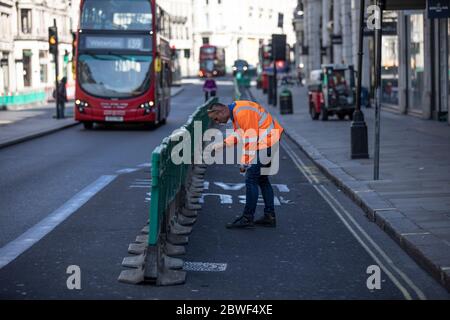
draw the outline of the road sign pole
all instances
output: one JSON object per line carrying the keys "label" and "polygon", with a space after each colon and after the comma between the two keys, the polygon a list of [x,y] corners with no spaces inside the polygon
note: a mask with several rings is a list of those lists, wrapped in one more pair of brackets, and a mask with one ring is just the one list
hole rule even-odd
{"label": "road sign pole", "polygon": [[[56,44],[54,56],[55,66],[55,92],[56,112],[56,118],[59,119],[61,118],[61,113],[59,100],[58,87],[59,87],[58,78],[59,63],[58,58],[59,54],[58,51],[58,42],[57,40]],[[54,19],[53,24],[56,33],[57,35],[57,28],[56,19]]]}

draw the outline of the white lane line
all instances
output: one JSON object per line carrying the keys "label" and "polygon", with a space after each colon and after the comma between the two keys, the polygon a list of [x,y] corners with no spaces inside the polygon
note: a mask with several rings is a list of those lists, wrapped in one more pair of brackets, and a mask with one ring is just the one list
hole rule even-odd
{"label": "white lane line", "polygon": [[134,172],[140,169],[134,168],[124,168],[126,169],[121,169],[116,171],[117,174],[122,174]]}
{"label": "white lane line", "polygon": [[45,236],[77,210],[117,177],[116,175],[104,175],[82,190],[60,207],[54,211],[45,218],[14,240],[0,248],[0,269],[6,266],[31,247]]}
{"label": "white lane line", "polygon": [[139,165],[137,166],[139,167],[150,167],[153,165],[150,163],[143,163]]}
{"label": "white lane line", "polygon": [[[381,262],[376,255],[365,243],[341,214],[341,212],[333,205],[329,199],[333,199],[336,204],[353,224],[372,245],[386,261],[397,273],[416,293],[420,300],[424,300],[426,298],[422,291],[400,270],[396,267],[391,259],[387,255],[358,224],[348,212],[339,202],[339,201],[333,197],[323,185],[319,187],[323,189],[323,193],[317,186],[313,185],[313,186],[322,197],[330,206],[344,224],[357,240],[369,254],[379,265],[392,281],[399,289],[407,300],[411,300],[412,298],[408,291],[403,287],[397,279]],[[305,165],[303,162],[286,143],[282,143],[283,147],[289,155],[298,168],[306,177],[311,182],[312,180],[306,175]],[[329,197],[324,194],[327,193]]]}

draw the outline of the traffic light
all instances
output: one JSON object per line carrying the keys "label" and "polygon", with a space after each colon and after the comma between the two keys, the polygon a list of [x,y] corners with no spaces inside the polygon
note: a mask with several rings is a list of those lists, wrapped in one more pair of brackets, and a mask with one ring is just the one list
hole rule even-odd
{"label": "traffic light", "polygon": [[287,52],[286,51],[286,35],[284,34],[272,34],[272,56],[273,60],[280,60],[285,61]]}
{"label": "traffic light", "polygon": [[48,40],[49,44],[49,52],[52,54],[56,55],[57,53],[58,46],[57,29],[55,26],[52,26],[48,28],[49,36]]}

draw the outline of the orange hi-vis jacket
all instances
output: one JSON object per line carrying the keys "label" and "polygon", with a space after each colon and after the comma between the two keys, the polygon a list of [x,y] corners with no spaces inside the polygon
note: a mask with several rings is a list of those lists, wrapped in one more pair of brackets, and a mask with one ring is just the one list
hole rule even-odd
{"label": "orange hi-vis jacket", "polygon": [[232,146],[240,140],[243,144],[243,154],[241,160],[243,164],[250,164],[255,157],[257,150],[262,150],[270,147],[280,140],[283,129],[277,121],[259,104],[251,101],[241,100],[228,105],[235,133],[227,137],[224,141],[227,146]]}

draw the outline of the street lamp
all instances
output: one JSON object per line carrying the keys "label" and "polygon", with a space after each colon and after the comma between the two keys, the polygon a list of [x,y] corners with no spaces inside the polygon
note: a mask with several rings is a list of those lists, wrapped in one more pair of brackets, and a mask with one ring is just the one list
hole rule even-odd
{"label": "street lamp", "polygon": [[356,104],[351,127],[351,159],[365,159],[369,158],[368,151],[368,143],[367,126],[364,119],[364,116],[361,110],[361,94],[362,72],[363,41],[364,21],[365,1],[361,0],[360,7],[360,19],[359,24],[360,30],[359,34],[358,57],[357,84],[356,93]]}

